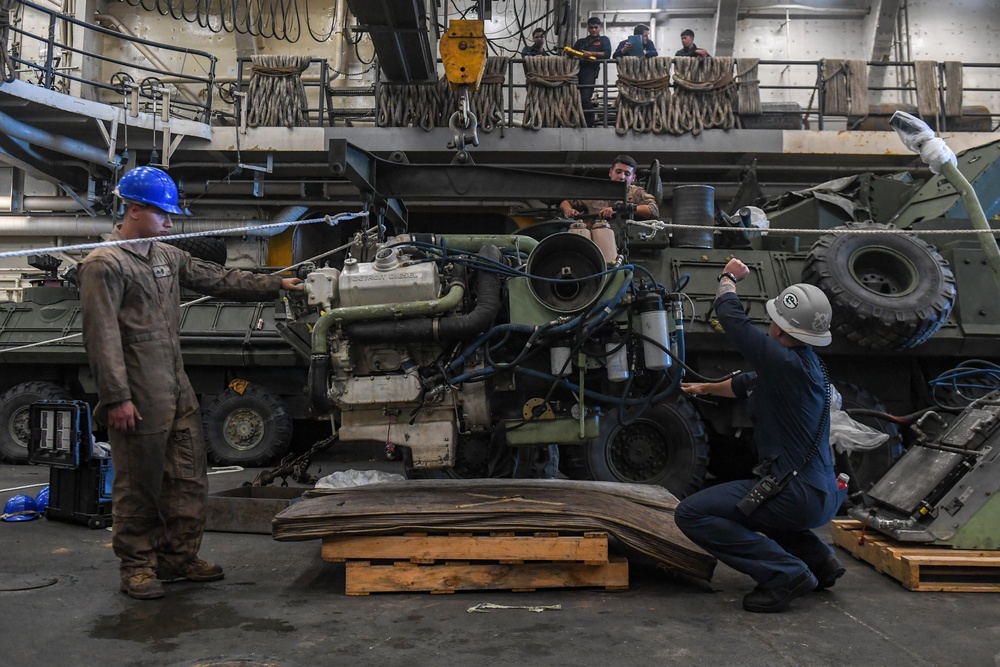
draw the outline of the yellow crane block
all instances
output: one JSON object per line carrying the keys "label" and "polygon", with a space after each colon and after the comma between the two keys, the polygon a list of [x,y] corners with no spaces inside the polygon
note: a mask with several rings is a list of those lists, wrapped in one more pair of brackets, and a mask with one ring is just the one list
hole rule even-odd
{"label": "yellow crane block", "polygon": [[484,22],[480,20],[451,20],[440,41],[439,48],[447,79],[453,91],[461,91],[464,86],[469,92],[474,92],[478,89],[486,66],[487,54],[487,41],[484,31]]}

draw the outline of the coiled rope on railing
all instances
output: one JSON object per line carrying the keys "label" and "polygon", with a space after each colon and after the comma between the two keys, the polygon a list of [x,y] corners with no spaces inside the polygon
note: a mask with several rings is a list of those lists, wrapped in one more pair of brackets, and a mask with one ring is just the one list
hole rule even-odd
{"label": "coiled rope on railing", "polygon": [[651,58],[627,56],[617,59],[618,87],[616,122],[615,130],[618,135],[624,135],[631,131],[642,133],[650,132],[661,134],[667,131],[671,95],[670,90],[670,73],[671,57],[657,57]]}
{"label": "coiled rope on railing", "polygon": [[869,114],[868,95],[868,77],[867,62],[862,60],[824,59],[821,61],[822,83],[824,90],[824,107],[821,111],[825,114],[861,118]]}
{"label": "coiled rope on railing", "polygon": [[[448,127],[452,113],[459,109],[460,94],[452,91],[447,79],[442,78],[431,84],[382,84],[377,102],[376,124],[381,127],[405,127],[411,125],[428,131],[435,127]],[[479,129],[488,133],[496,127],[502,127],[504,110],[503,97],[504,75],[510,62],[508,57],[489,57],[479,88],[470,95],[470,111],[476,115]]]}
{"label": "coiled rope on railing", "polygon": [[733,70],[734,58],[706,58],[680,57],[674,59],[674,82],[675,90],[671,100],[668,127],[668,132],[677,135],[690,132],[697,137],[704,129],[716,128],[732,129],[735,119],[733,110],[735,94]]}
{"label": "coiled rope on railing", "polygon": [[756,116],[761,114],[761,103],[759,85],[759,58],[737,58],[735,62],[736,73],[735,78],[737,97],[737,113],[741,116]]}
{"label": "coiled rope on railing", "polygon": [[524,59],[524,64],[527,88],[523,121],[524,127],[535,130],[543,128],[583,128],[584,116],[578,85],[579,60],[557,56],[533,56]]}
{"label": "coiled rope on railing", "polygon": [[310,66],[311,56],[265,55],[253,55],[252,73],[247,94],[247,124],[251,127],[272,127],[283,126],[288,128],[307,125],[308,121],[305,113],[308,103],[300,74]]}

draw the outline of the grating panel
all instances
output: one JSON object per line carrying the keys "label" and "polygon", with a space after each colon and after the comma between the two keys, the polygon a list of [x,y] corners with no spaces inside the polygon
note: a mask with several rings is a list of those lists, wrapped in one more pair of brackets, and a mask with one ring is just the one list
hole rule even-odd
{"label": "grating panel", "polygon": [[894,465],[887,475],[876,484],[869,493],[872,498],[907,514],[912,513],[923,499],[965,458],[962,454],[938,451],[915,445]]}

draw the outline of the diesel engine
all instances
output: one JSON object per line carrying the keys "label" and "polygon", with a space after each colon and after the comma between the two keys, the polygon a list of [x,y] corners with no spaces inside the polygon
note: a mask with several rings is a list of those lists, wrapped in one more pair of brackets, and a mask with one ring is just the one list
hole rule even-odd
{"label": "diesel engine", "polygon": [[622,421],[678,390],[683,352],[683,316],[679,294],[671,293],[647,274],[641,275],[619,254],[611,227],[597,222],[593,228],[557,233],[538,241],[526,236],[402,235],[365,249],[372,262],[346,258],[341,269],[319,267],[306,275],[307,304],[318,312],[312,331],[309,398],[315,412],[332,416],[340,441],[380,441],[405,448],[411,469],[463,468],[463,476],[498,476],[518,447],[585,444],[598,436],[601,417],[617,410]]}

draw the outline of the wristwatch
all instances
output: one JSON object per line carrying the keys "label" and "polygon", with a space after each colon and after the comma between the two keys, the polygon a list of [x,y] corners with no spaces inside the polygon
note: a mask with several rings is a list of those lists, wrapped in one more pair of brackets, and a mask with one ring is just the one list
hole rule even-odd
{"label": "wristwatch", "polygon": [[725,272],[720,274],[718,278],[719,283],[724,278],[729,278],[735,285],[738,281],[736,277],[732,272]]}

